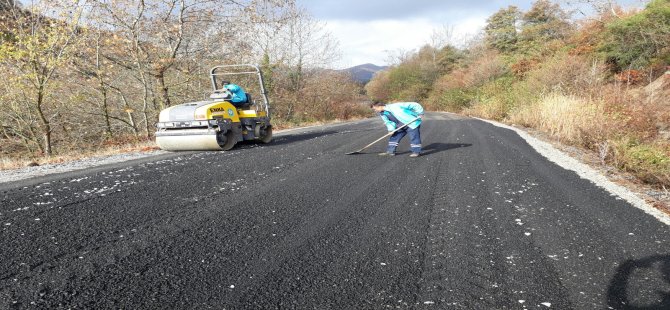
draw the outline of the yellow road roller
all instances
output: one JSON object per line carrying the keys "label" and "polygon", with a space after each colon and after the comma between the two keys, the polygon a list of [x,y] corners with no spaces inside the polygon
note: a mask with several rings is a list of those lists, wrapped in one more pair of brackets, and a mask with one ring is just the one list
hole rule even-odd
{"label": "yellow road roller", "polygon": [[[157,144],[161,149],[170,151],[215,150],[230,150],[238,141],[253,140],[268,144],[272,139],[272,127],[270,121],[270,105],[265,88],[262,74],[258,66],[249,64],[242,65],[225,65],[213,67],[210,72],[210,77],[213,91],[209,94],[209,98],[202,101],[186,103],[170,107],[160,112],[159,121],[156,125],[157,130],[155,134]],[[259,85],[255,86],[244,85],[250,89],[254,89],[260,94],[261,102],[257,102],[252,96],[251,92],[247,93],[243,102],[232,100],[234,94],[226,87],[228,76],[247,81],[253,81]]]}

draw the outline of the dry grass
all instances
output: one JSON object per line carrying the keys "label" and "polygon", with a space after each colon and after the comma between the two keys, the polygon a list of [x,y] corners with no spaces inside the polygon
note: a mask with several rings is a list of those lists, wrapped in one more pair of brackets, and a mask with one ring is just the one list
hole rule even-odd
{"label": "dry grass", "polygon": [[472,106],[463,110],[462,113],[469,116],[473,116],[482,118],[486,119],[497,120],[503,120],[507,114],[508,110],[506,106],[503,102],[499,100],[491,99],[476,103]]}
{"label": "dry grass", "polygon": [[542,130],[561,141],[576,144],[588,146],[593,143],[597,143],[604,140],[610,133],[610,129],[617,126],[612,126],[613,120],[605,111],[603,104],[572,96],[567,96],[554,93],[545,96],[535,103],[519,107],[507,118],[511,122]]}
{"label": "dry grass", "polygon": [[582,95],[594,89],[600,89],[605,85],[607,68],[602,62],[592,61],[585,57],[581,56],[572,55],[562,52],[555,55],[545,60],[542,64],[527,72],[525,82],[528,83],[528,87],[544,93],[559,92],[566,94],[577,94]]}
{"label": "dry grass", "polygon": [[619,102],[608,102],[603,99],[596,101],[554,93],[544,97],[535,103],[522,106],[513,111],[506,121],[537,129],[564,143],[584,147],[596,152],[602,164],[611,164],[634,175],[643,182],[661,187],[670,187],[670,144],[665,140],[656,137],[653,114],[659,114],[658,105],[645,105],[632,101],[622,106]]}

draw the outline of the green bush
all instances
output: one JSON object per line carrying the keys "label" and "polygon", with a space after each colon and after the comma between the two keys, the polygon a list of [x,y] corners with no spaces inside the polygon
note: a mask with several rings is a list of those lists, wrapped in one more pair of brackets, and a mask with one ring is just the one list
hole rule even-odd
{"label": "green bush", "polygon": [[444,90],[438,93],[432,93],[427,102],[430,107],[440,110],[443,110],[453,112],[459,112],[465,108],[469,107],[471,105],[474,94],[473,90],[462,88],[456,88],[452,89]]}
{"label": "green bush", "polygon": [[670,185],[670,158],[667,147],[649,143],[643,143],[633,139],[624,139],[615,143],[615,163],[621,168],[634,174],[643,181],[648,183],[666,186]]}
{"label": "green bush", "polygon": [[629,68],[638,69],[660,63],[670,63],[670,50],[667,46],[670,41],[670,0],[652,0],[642,12],[612,22],[607,25],[603,41],[600,45],[598,50],[603,53],[608,62],[613,66],[614,71],[618,72]]}
{"label": "green bush", "polygon": [[478,89],[477,96],[481,101],[490,100],[494,100],[500,102],[504,106],[506,111],[510,110],[515,106],[516,102],[516,97],[513,92],[514,78],[507,76],[503,76],[483,85]]}
{"label": "green bush", "polygon": [[398,101],[419,101],[427,97],[432,81],[426,81],[420,67],[409,64],[404,65],[400,65],[391,69],[388,76],[389,82],[389,87],[391,92],[390,99]]}

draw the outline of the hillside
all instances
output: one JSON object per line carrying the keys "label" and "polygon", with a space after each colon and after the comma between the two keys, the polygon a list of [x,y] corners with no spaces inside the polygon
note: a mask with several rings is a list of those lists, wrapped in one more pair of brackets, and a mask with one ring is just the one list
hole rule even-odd
{"label": "hillside", "polygon": [[479,41],[463,49],[452,46],[426,46],[405,58],[402,62],[378,74],[365,86],[367,95],[374,101],[419,101],[429,110],[444,110],[541,130],[562,143],[584,148],[597,154],[600,165],[613,167],[636,176],[640,181],[662,189],[670,186],[670,107],[668,99],[670,82],[666,73],[670,58],[670,0],[648,1],[644,9],[601,13],[576,24],[570,17],[571,13],[552,1],[536,1],[528,11],[524,12],[515,7],[500,10],[492,15]]}
{"label": "hillside", "polygon": [[388,66],[379,66],[372,64],[368,63],[341,70],[349,73],[355,81],[364,84],[370,81],[376,72],[384,70],[388,68]]}

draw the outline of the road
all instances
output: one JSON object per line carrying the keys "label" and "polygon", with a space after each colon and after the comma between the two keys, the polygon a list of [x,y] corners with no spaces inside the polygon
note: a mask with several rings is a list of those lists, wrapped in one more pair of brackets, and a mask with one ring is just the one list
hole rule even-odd
{"label": "road", "polygon": [[670,309],[670,229],[663,223],[608,192],[543,158],[514,132],[481,121],[447,114],[431,113],[422,127],[424,156],[410,159],[405,140],[397,157],[376,156],[384,149],[384,142],[359,155],[347,155],[386,133],[379,118],[301,130],[279,136],[269,145],[243,144],[229,152],[194,152],[172,153],[133,161],[0,185],[0,309],[68,308],[109,309],[515,309]]}

